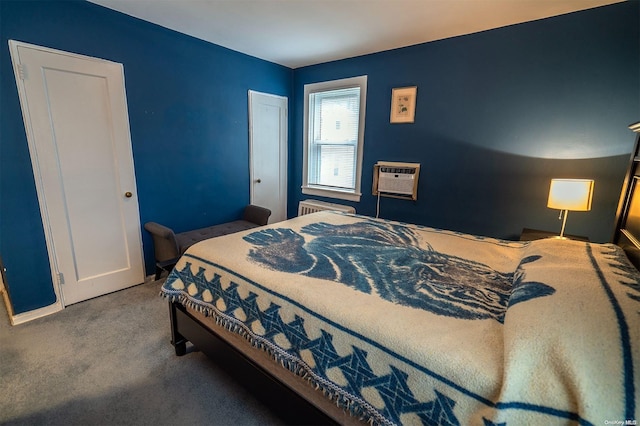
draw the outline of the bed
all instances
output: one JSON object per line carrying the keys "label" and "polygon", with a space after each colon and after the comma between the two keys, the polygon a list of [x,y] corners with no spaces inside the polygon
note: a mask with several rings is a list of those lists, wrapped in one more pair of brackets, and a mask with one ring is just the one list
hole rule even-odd
{"label": "bed", "polygon": [[162,294],[169,299],[173,343],[177,354],[184,354],[187,340],[206,351],[212,336],[223,339],[251,362],[339,423],[458,425],[588,424],[638,420],[640,345],[640,275],[618,245],[551,239],[526,242],[506,241],[345,213],[321,212],[197,243],[184,254],[162,287]]}

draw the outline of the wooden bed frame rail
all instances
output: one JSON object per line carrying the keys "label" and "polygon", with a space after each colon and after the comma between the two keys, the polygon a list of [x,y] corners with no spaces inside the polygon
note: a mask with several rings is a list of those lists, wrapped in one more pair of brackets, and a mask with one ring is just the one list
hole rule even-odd
{"label": "wooden bed frame rail", "polygon": [[171,343],[174,347],[176,355],[181,356],[186,354],[187,342],[191,342],[195,347],[210,357],[214,358],[221,348],[220,343],[234,352],[253,368],[277,384],[281,391],[287,394],[287,398],[292,398],[314,410],[314,420],[320,424],[363,425],[362,421],[350,415],[328,398],[320,391],[316,389],[305,379],[282,367],[276,362],[264,351],[249,344],[245,338],[218,325],[213,318],[208,317],[177,302],[169,302],[169,307],[171,327]]}

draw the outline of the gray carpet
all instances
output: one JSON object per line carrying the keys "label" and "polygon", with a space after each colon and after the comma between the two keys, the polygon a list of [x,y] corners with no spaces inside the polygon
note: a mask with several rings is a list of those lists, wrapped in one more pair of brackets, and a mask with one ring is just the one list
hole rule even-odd
{"label": "gray carpet", "polygon": [[275,389],[272,383],[253,371],[222,347],[219,359],[212,360],[191,346],[186,356],[176,357],[171,346],[167,302],[159,296],[160,282],[152,282],[70,306],[56,314],[14,327],[10,326],[4,307],[0,313],[0,424],[103,425],[192,425],[247,425],[318,424],[326,421],[304,406]]}

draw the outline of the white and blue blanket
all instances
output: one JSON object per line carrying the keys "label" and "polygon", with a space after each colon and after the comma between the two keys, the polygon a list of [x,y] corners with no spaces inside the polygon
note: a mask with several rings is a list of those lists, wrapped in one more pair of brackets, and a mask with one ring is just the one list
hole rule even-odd
{"label": "white and blue blanket", "polygon": [[374,424],[483,425],[626,424],[639,418],[640,322],[640,276],[617,246],[551,239],[528,242],[505,241],[352,215],[322,212],[259,228],[198,243],[186,252],[163,286],[163,295],[210,315],[227,328],[246,337],[255,346],[261,347],[287,368],[304,377],[351,413]]}

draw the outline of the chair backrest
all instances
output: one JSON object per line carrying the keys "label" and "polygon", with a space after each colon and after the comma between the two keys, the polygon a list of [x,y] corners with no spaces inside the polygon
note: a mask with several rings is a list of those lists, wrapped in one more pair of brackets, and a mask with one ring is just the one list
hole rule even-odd
{"label": "chair backrest", "polygon": [[178,258],[180,254],[174,231],[169,228],[154,222],[148,222],[144,224],[144,228],[150,233],[153,239],[154,251],[156,262],[162,262]]}
{"label": "chair backrest", "polygon": [[263,226],[266,225],[271,214],[270,210],[266,208],[254,205],[248,205],[245,209],[243,215],[243,220],[248,221],[254,223],[259,226]]}

